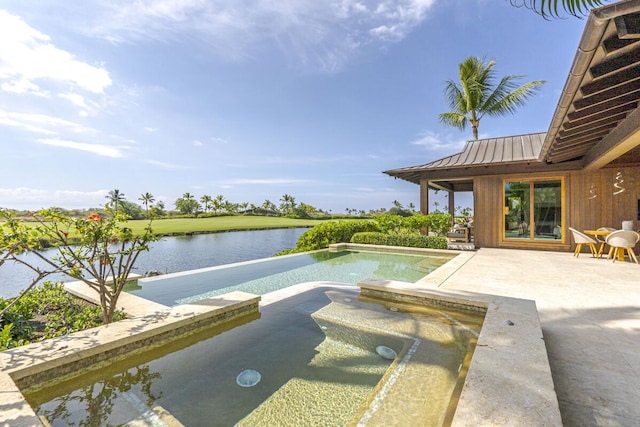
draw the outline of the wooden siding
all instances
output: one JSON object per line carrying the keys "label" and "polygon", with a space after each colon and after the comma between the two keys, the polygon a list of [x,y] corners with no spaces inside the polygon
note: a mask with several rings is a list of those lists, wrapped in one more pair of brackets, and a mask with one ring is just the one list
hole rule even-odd
{"label": "wooden siding", "polygon": [[638,201],[640,197],[640,167],[611,167],[592,172],[574,172],[569,174],[571,178],[571,186],[567,189],[573,207],[569,211],[569,221],[572,227],[579,229],[593,229],[605,226],[620,229],[623,221],[634,220],[634,230],[640,229],[640,221],[638,221]]}
{"label": "wooden siding", "polygon": [[[520,175],[522,174],[485,176],[474,177],[474,240],[477,247],[493,247],[569,251],[575,247],[571,236],[568,230],[569,226],[580,230],[597,228],[606,226],[618,229],[622,228],[622,221],[633,220],[635,230],[640,229],[638,218],[638,201],[640,197],[640,167],[610,167],[593,172],[571,171],[561,173]],[[503,181],[515,179],[528,180],[545,177],[563,177],[565,185],[565,221],[562,242],[503,241],[502,237],[503,229]]]}

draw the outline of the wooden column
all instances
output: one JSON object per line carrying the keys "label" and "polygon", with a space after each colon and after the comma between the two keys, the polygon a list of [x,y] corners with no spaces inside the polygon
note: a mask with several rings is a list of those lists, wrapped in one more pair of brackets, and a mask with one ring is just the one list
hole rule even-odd
{"label": "wooden column", "polygon": [[429,203],[428,184],[428,180],[420,180],[420,213],[426,216],[429,212]]}
{"label": "wooden column", "polygon": [[448,191],[448,211],[451,216],[452,224],[456,221],[454,221],[455,203],[455,192],[453,191]]}

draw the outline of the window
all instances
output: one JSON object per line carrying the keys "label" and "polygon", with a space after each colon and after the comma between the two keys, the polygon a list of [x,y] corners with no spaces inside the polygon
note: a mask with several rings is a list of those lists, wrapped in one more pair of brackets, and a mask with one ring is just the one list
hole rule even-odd
{"label": "window", "polygon": [[563,179],[542,179],[538,180],[518,181],[504,181],[504,239],[509,241],[518,240],[531,240],[562,241],[563,225]]}

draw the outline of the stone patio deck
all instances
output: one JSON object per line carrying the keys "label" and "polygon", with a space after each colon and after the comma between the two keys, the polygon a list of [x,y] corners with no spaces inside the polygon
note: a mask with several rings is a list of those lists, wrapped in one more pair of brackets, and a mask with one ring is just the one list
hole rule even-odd
{"label": "stone patio deck", "polygon": [[640,265],[595,258],[583,253],[577,258],[570,253],[498,249],[480,249],[453,273],[434,285],[444,289],[469,291],[534,300],[537,306],[564,426],[640,426]]}

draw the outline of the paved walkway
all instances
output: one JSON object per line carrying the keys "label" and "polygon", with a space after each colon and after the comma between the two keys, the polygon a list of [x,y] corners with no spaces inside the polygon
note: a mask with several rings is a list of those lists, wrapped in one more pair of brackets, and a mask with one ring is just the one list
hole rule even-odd
{"label": "paved walkway", "polygon": [[576,258],[570,253],[496,249],[480,249],[471,259],[441,284],[440,288],[463,290],[534,300],[537,306],[564,424],[568,426],[640,426],[640,264],[592,258],[588,253]]}

